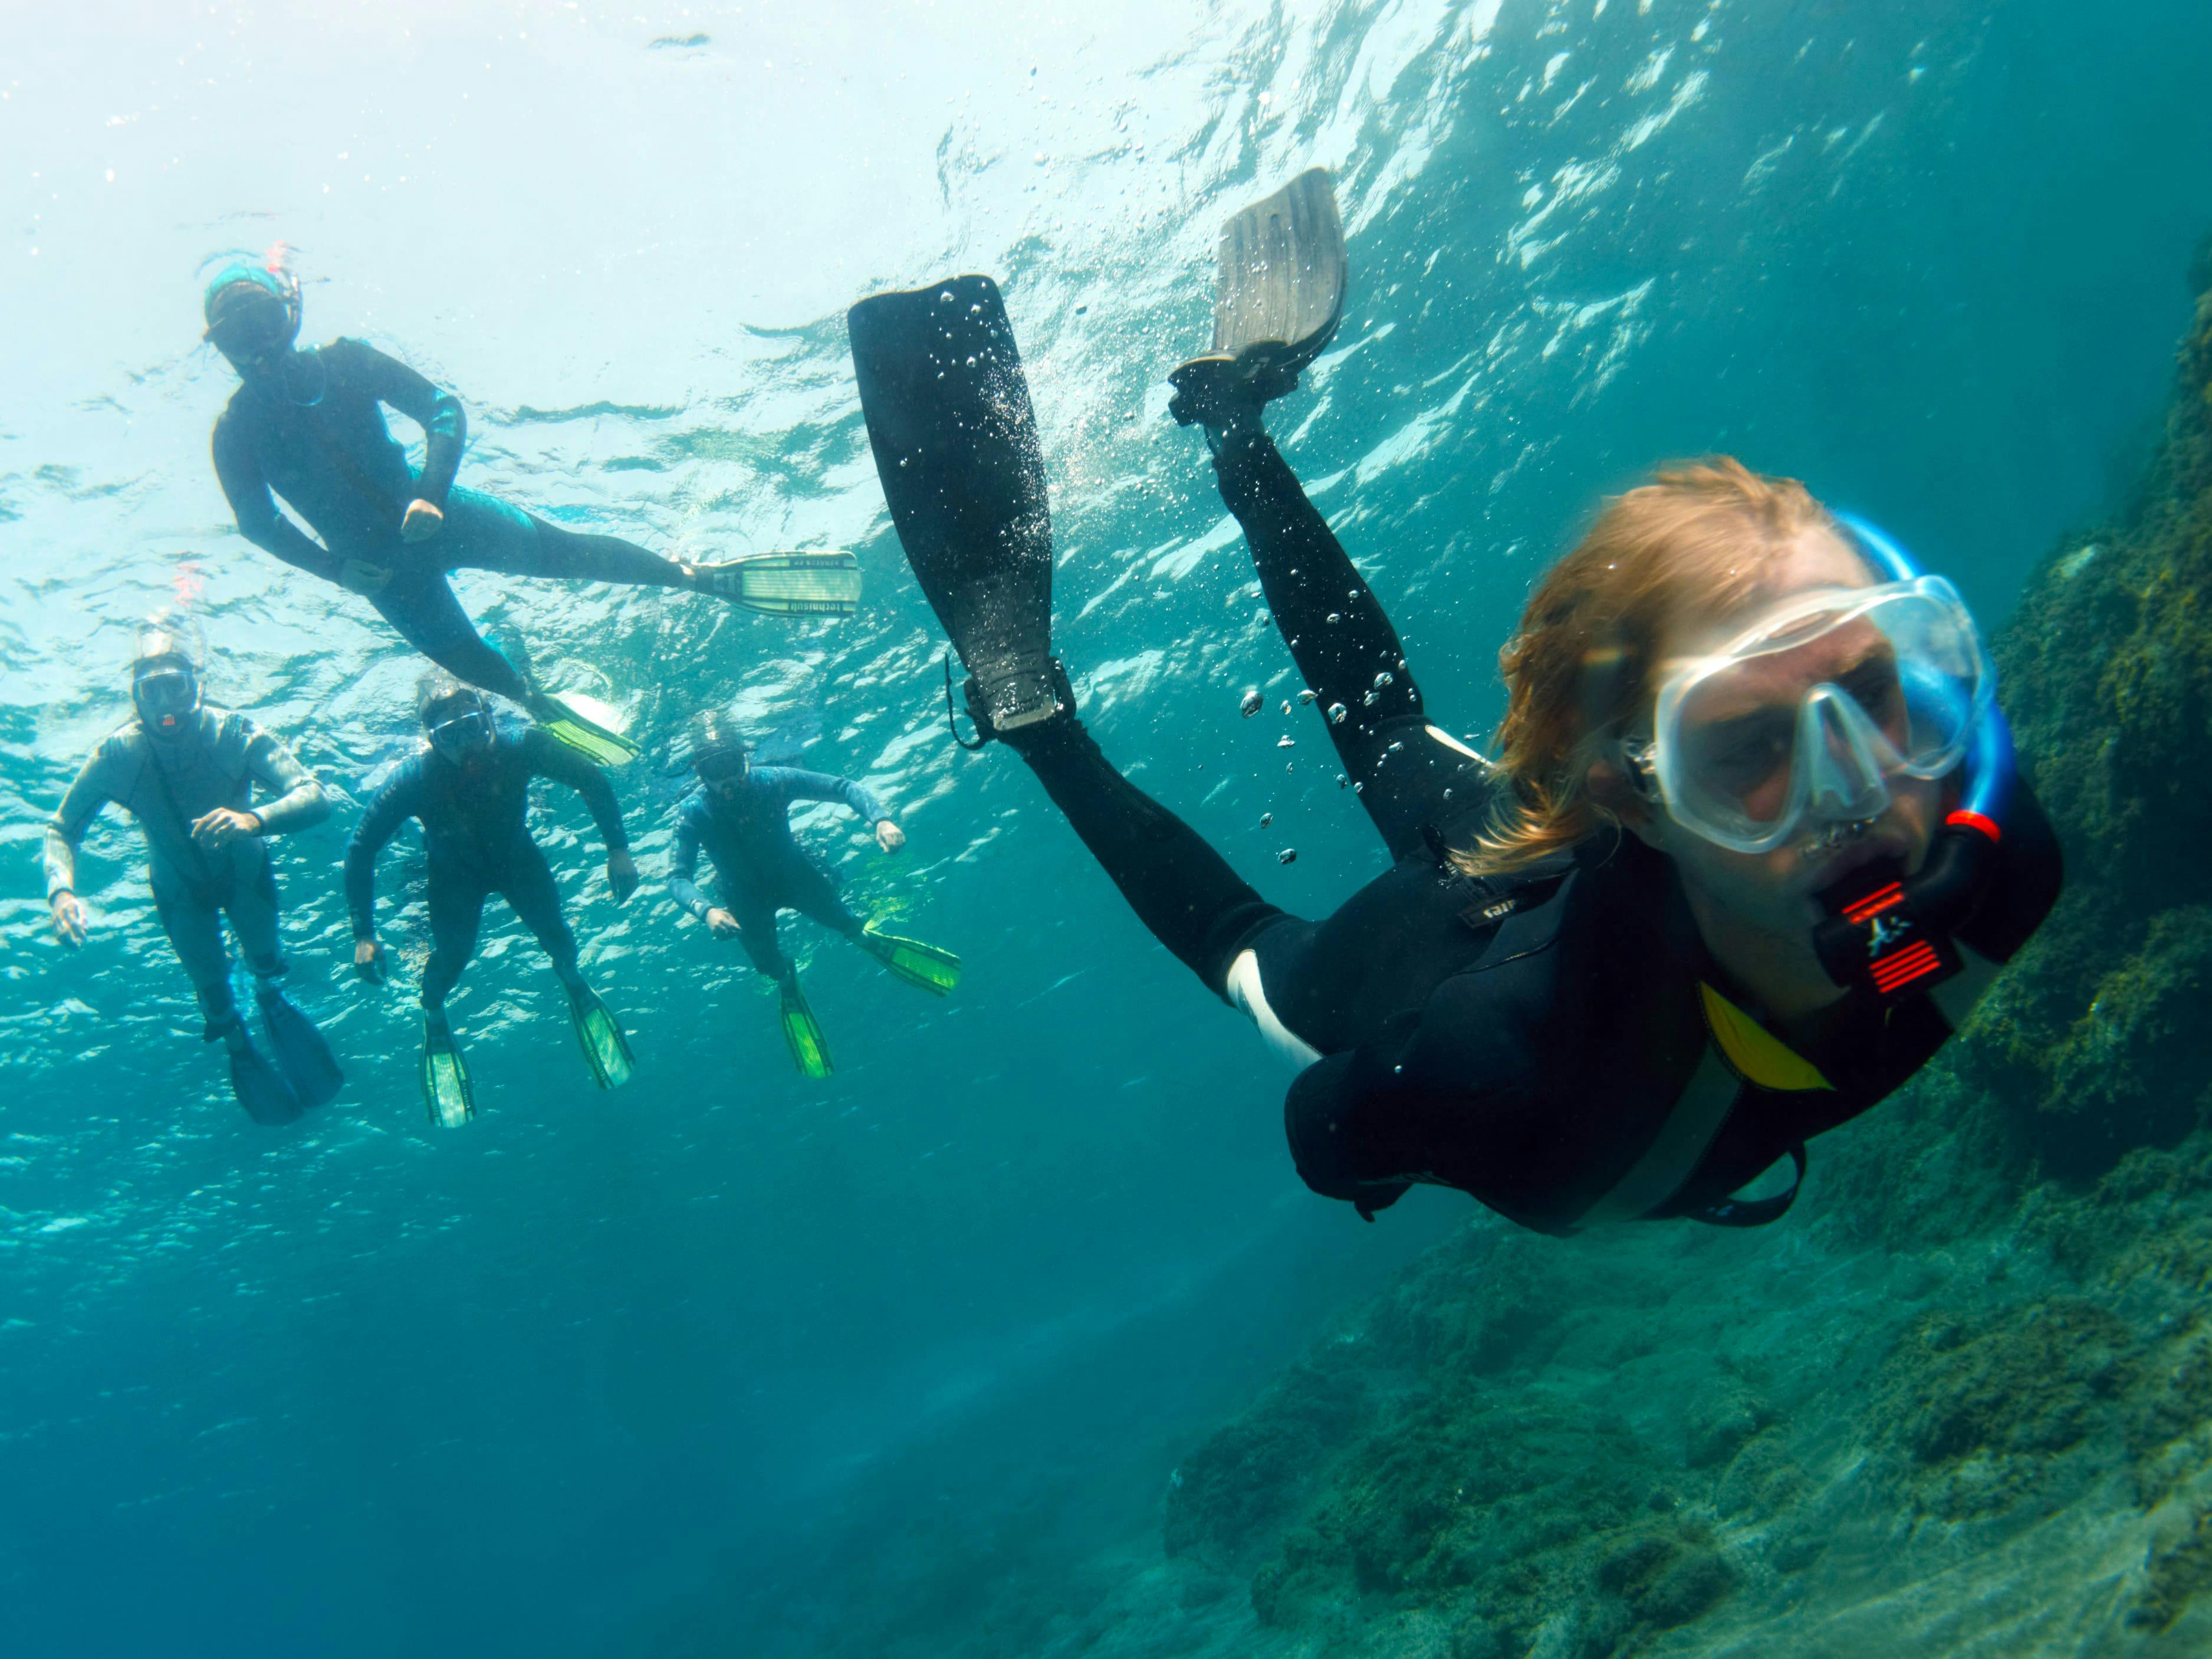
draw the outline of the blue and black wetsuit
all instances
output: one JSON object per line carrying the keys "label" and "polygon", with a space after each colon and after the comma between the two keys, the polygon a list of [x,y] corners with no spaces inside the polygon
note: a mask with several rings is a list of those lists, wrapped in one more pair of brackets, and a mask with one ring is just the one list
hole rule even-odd
{"label": "blue and black wetsuit", "polygon": [[[532,578],[667,586],[689,585],[678,565],[620,538],[567,531],[496,499],[453,484],[467,433],[459,400],[406,366],[358,340],[341,338],[321,349],[295,354],[283,374],[240,385],[215,426],[214,465],[242,534],[259,547],[312,574],[361,590],[410,645],[465,682],[521,702],[528,690],[519,672],[479,636],[446,579],[454,568],[480,568]],[[426,435],[425,465],[418,477],[386,425],[386,404],[418,422]],[[425,541],[407,543],[399,533],[406,507],[421,498],[445,513],[442,530]],[[319,545],[277,510],[273,489],[322,538]],[[380,587],[374,572],[391,573]]]}
{"label": "blue and black wetsuit", "polygon": [[799,848],[789,828],[788,813],[794,802],[817,801],[842,804],[872,828],[890,817],[882,800],[858,781],[799,769],[756,766],[748,768],[733,799],[702,787],[679,806],[669,888],[677,902],[702,921],[713,907],[696,884],[697,860],[703,848],[720,877],[723,905],[738,919],[741,940],[759,972],[781,981],[789,978],[793,968],[780,947],[778,911],[792,908],[850,939],[859,936],[864,925],[840,899],[833,878]]}
{"label": "blue and black wetsuit", "polygon": [[1322,711],[1346,711],[1328,732],[1395,864],[1323,921],[1304,921],[1269,905],[1189,828],[1121,776],[1072,714],[1006,733],[1153,935],[1302,1067],[1285,1100],[1286,1130],[1299,1173],[1315,1190],[1373,1212],[1418,1182],[1454,1186],[1528,1227],[1563,1233],[1606,1220],[1690,1216],[1737,1224],[1772,1218],[1787,1202],[1730,1197],[1806,1140],[1873,1107],[1924,1066],[2055,902],[2061,877],[2057,840],[2022,781],[2008,808],[1995,879],[1954,938],[1969,967],[1960,977],[1884,1007],[1856,994],[1774,1040],[1741,1005],[1753,1003],[1705,950],[1672,864],[1632,837],[1605,836],[1510,877],[1468,878],[1443,854],[1468,842],[1491,787],[1482,758],[1431,723],[1391,623],[1267,437],[1257,434],[1224,441],[1215,459],[1221,489],[1251,546],[1269,605]]}
{"label": "blue and black wetsuit", "polygon": [[552,872],[528,828],[529,789],[533,779],[548,778],[574,788],[587,805],[611,854],[628,850],[626,833],[611,787],[603,771],[537,727],[515,734],[501,732],[486,754],[461,763],[426,748],[401,764],[368,806],[349,842],[344,866],[345,890],[357,941],[374,938],[374,866],[378,854],[409,817],[422,823],[428,861],[428,908],[433,948],[422,977],[422,999],[427,1009],[439,1010],[476,950],[483,904],[493,892],[501,895],[544,947],[564,984],[578,984],[578,947],[563,915]]}

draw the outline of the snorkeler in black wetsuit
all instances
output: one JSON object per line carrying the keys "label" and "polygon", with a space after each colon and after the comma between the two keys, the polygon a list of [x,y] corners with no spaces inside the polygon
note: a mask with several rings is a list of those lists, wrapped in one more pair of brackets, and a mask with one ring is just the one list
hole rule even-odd
{"label": "snorkeler in black wetsuit", "polygon": [[602,1089],[627,1082],[633,1062],[622,1028],[580,972],[578,946],[563,914],[552,872],[527,826],[530,785],[544,777],[574,787],[587,805],[607,847],[607,875],[617,903],[627,901],[640,880],[611,787],[603,771],[537,727],[514,735],[500,731],[482,694],[441,673],[425,678],[417,701],[427,746],[400,765],[370,803],[348,844],[343,879],[356,938],[355,965],[364,980],[383,984],[388,969],[374,924],[374,866],[380,852],[410,817],[422,823],[427,858],[427,901],[432,945],[420,990],[424,1021],[423,1092],[433,1121],[452,1127],[474,1115],[472,1086],[447,1017],[445,1001],[476,951],[484,902],[497,892],[537,938],[562,983],[588,1066]]}
{"label": "snorkeler in black wetsuit", "polygon": [[[905,845],[905,834],[875,792],[856,780],[785,767],[755,764],[747,744],[726,715],[710,709],[694,720],[688,757],[701,787],[679,806],[668,887],[672,898],[719,939],[738,939],[758,971],[778,984],[781,1025],[795,1065],[806,1075],[823,1078],[834,1069],[825,1041],[799,987],[796,968],[781,948],[778,912],[793,909],[845,937],[872,956],[893,975],[933,995],[949,995],[961,975],[960,958],[944,948],[884,933],[854,915],[841,898],[832,875],[804,852],[793,836],[787,817],[793,804],[805,800],[841,804],[868,824],[883,852],[896,853]],[[698,860],[703,850],[720,875],[722,904],[712,904],[696,884]]]}
{"label": "snorkeler in black wetsuit", "polygon": [[1311,329],[1226,343],[1176,374],[1176,417],[1206,426],[1224,500],[1244,528],[1269,601],[1351,781],[1396,862],[1325,921],[1305,922],[1271,907],[1198,836],[1116,772],[1074,715],[1073,688],[1049,653],[1049,541],[1041,461],[1011,330],[988,279],[969,277],[861,302],[849,319],[872,444],[908,557],[968,667],[970,714],[1024,759],[1151,932],[1303,1068],[1285,1103],[1291,1147],[1307,1182],[1370,1215],[1417,1182],[1455,1186],[1525,1226],[1561,1233],[1609,1220],[1683,1217],[1744,1225],[1777,1218],[1796,1193],[1747,1199],[1739,1190],[1814,1136],[1872,1107],[1923,1066],[2056,901],[2057,841],[2011,763],[1978,639],[1947,585],[1918,577],[1871,526],[1842,527],[1799,487],[1723,463],[1674,472],[1618,501],[1537,592],[1506,660],[1512,698],[1494,765],[1431,724],[1394,629],[1260,426],[1263,404],[1290,391],[1335,323],[1325,306]]}
{"label": "snorkeler in black wetsuit", "polygon": [[[459,400],[410,368],[358,340],[342,338],[319,349],[295,349],[301,319],[298,285],[287,276],[241,264],[219,273],[205,292],[206,334],[243,380],[216,423],[212,441],[216,471],[243,536],[297,568],[364,595],[412,647],[463,681],[519,702],[565,735],[564,709],[479,635],[447,583],[452,570],[476,568],[530,578],[696,589],[782,615],[849,613],[858,592],[858,568],[846,554],[770,555],[708,565],[677,562],[617,537],[569,531],[454,482],[466,441],[466,420]],[[426,437],[425,462],[418,477],[386,427],[386,404],[418,422]],[[279,493],[322,539],[319,545],[279,512],[270,492]],[[580,747],[593,750],[587,722],[578,729]]]}

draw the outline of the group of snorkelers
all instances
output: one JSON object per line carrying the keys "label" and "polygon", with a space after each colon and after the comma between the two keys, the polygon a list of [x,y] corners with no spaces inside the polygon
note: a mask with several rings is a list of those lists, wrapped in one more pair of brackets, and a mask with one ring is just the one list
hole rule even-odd
{"label": "group of snorkelers", "polygon": [[[562,985],[588,1067],[604,1089],[627,1082],[635,1061],[619,1020],[580,973],[579,947],[528,817],[532,784],[546,778],[577,791],[605,840],[609,887],[622,903],[640,884],[608,769],[640,752],[594,708],[540,685],[519,646],[496,648],[479,635],[447,581],[453,569],[479,567],[530,577],[687,587],[780,617],[850,614],[860,597],[858,562],[847,552],[774,553],[708,565],[672,561],[617,538],[570,532],[455,483],[466,429],[459,401],[394,359],[356,339],[301,349],[297,281],[277,259],[225,268],[204,291],[206,337],[242,380],[214,429],[215,467],[243,535],[287,562],[362,594],[434,665],[416,690],[420,746],[391,772],[354,827],[343,871],[359,976],[381,985],[389,969],[374,921],[376,858],[410,818],[419,823],[427,855],[428,956],[421,979],[423,1096],[434,1121],[453,1127],[474,1115],[473,1087],[445,1006],[476,950],[485,901],[499,894],[541,945]],[[277,736],[207,700],[204,637],[189,616],[165,615],[141,629],[129,674],[135,718],[105,740],[80,771],[46,831],[44,866],[54,927],[66,945],[83,943],[87,918],[76,890],[76,853],[90,822],[111,802],[134,816],[143,835],[156,910],[199,1001],[206,1041],[226,1044],[234,1094],[256,1121],[285,1123],[338,1093],[343,1074],[322,1032],[283,992],[278,898],[267,842],[325,819],[333,801]],[[902,980],[942,996],[958,983],[957,955],[865,924],[793,836],[788,814],[797,802],[839,802],[867,823],[886,854],[905,841],[886,804],[858,781],[757,761],[744,733],[723,710],[696,716],[681,756],[698,786],[682,805],[670,889],[716,939],[735,938],[779,990],[781,1024],[795,1064],[811,1078],[831,1073],[830,1051],[779,938],[779,912],[794,908],[854,940]],[[268,1049],[257,1043],[237,1004],[223,920],[251,972]],[[419,473],[386,428],[386,405],[420,422],[427,444]],[[702,848],[715,866],[723,902],[709,904],[695,882]],[[515,732],[497,719],[493,695],[521,704],[535,722]],[[272,490],[321,540],[278,511]]]}
{"label": "group of snorkelers", "polygon": [[[1671,468],[1607,502],[1580,543],[1543,576],[1500,657],[1508,708],[1488,757],[1435,723],[1395,627],[1265,430],[1267,406],[1294,392],[1339,329],[1349,272],[1332,182],[1316,168],[1228,220],[1220,240],[1212,349],[1173,371],[1170,415],[1202,432],[1224,502],[1244,532],[1271,614],[1390,866],[1324,920],[1300,920],[1267,903],[1194,831],[1117,771],[1078,718],[1078,681],[1051,646],[1052,543],[1042,449],[1012,324],[993,280],[974,274],[862,300],[848,315],[860,402],[882,487],[906,558],[964,666],[973,750],[1001,742],[1027,766],[1148,931],[1298,1069],[1285,1103],[1286,1135],[1301,1177],[1370,1218],[1417,1182],[1457,1187],[1522,1225],[1563,1234],[1607,1221],[1679,1217],[1740,1227],[1776,1219],[1802,1184],[1808,1139],[1878,1104],[1936,1053],[2051,909],[2063,881],[2057,841],[2017,767],[1984,642],[1955,590],[1872,525],[1726,457]],[[453,400],[361,344],[293,352],[297,305],[251,272],[210,294],[210,336],[248,379],[217,433],[218,464],[246,534],[291,561],[367,592],[404,635],[454,674],[424,696],[425,750],[368,810],[347,860],[361,967],[380,966],[368,911],[374,852],[406,815],[421,817],[432,849],[434,953],[425,975],[426,1079],[453,1049],[438,1011],[468,953],[484,894],[502,891],[555,957],[602,1081],[627,1069],[620,1030],[583,981],[524,815],[529,778],[556,775],[583,791],[605,830],[617,896],[636,882],[605,778],[563,743],[611,739],[475,638],[442,579],[455,566],[734,591],[742,572],[671,563],[607,538],[575,538],[453,486],[462,422]],[[99,799],[122,799],[146,825],[157,894],[210,1030],[250,1054],[220,974],[212,906],[228,908],[295,1095],[324,1085],[283,1058],[284,1030],[312,1030],[276,994],[274,897],[260,842],[328,810],[296,763],[243,718],[200,708],[196,684],[149,697],[73,790],[48,844],[58,926],[75,928],[65,851]],[[951,958],[870,933],[790,842],[782,814],[792,799],[840,799],[896,848],[898,831],[858,784],[744,767],[743,744],[720,714],[702,722],[698,793],[682,807],[672,893],[798,997],[774,934],[776,908],[798,908],[854,938],[928,989],[951,988]],[[419,477],[383,434],[380,398],[424,422],[431,447]],[[162,768],[161,710],[188,706],[204,758]],[[496,733],[483,690],[520,700],[546,726],[515,739]],[[295,413],[343,394],[357,447]],[[703,846],[730,895],[718,909],[691,880]],[[274,514],[270,483],[325,536],[320,548]],[[225,318],[258,317],[262,356]],[[172,658],[150,656],[135,684],[158,684]],[[432,558],[413,539],[459,537]]]}

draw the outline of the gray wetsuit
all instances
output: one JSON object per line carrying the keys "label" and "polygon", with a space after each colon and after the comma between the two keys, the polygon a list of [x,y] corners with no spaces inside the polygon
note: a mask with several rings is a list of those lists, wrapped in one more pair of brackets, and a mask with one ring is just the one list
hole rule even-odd
{"label": "gray wetsuit", "polygon": [[[226,916],[252,969],[258,978],[272,979],[284,970],[278,935],[278,898],[265,837],[296,831],[328,816],[331,802],[283,743],[243,714],[204,707],[196,714],[197,730],[173,741],[151,738],[135,718],[105,740],[82,767],[47,829],[43,857],[49,899],[76,889],[76,852],[90,822],[111,802],[134,816],[144,837],[156,909],[199,1000],[211,1039],[237,1018],[218,917]],[[219,806],[254,813],[262,822],[260,835],[239,836],[219,852],[209,852],[191,840],[191,823]],[[252,800],[258,784],[267,798],[258,806]]]}

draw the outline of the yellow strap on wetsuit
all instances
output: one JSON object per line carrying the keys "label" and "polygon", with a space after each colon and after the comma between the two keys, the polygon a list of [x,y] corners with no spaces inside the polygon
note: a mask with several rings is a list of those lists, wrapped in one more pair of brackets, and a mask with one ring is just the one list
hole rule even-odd
{"label": "yellow strap on wetsuit", "polygon": [[1745,1081],[1766,1090],[1788,1092],[1832,1090],[1834,1085],[1812,1064],[1768,1032],[1752,1018],[1708,984],[1700,981],[1699,989],[1707,1024],[1715,1044],[1735,1073]]}

